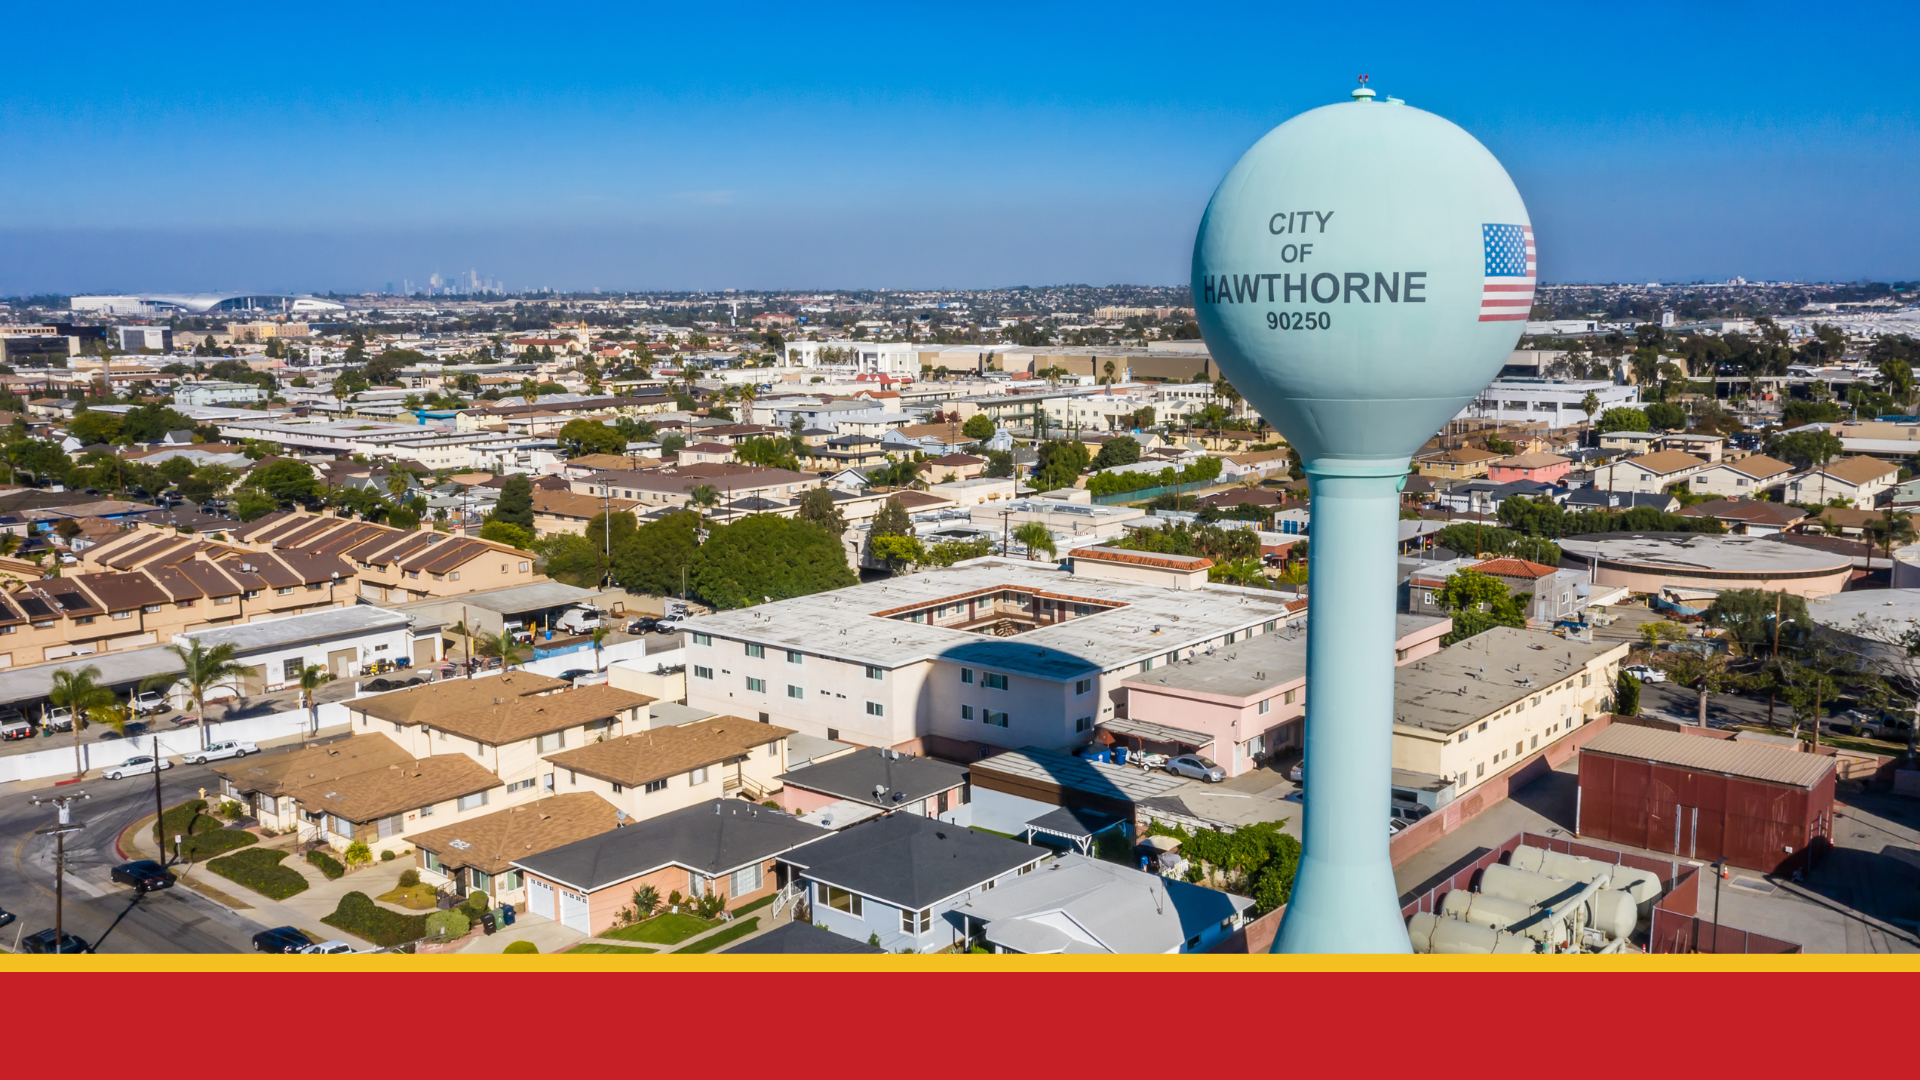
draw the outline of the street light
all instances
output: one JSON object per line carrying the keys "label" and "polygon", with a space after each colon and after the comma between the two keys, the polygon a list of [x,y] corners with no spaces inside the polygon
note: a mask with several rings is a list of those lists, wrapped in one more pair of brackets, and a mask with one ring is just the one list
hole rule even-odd
{"label": "street light", "polygon": [[30,804],[37,806],[44,802],[55,804],[57,816],[55,824],[36,830],[36,834],[51,834],[56,840],[56,918],[54,949],[57,954],[63,951],[64,935],[63,911],[64,891],[64,836],[81,831],[86,823],[73,820],[71,813],[72,802],[91,798],[84,790],[48,796],[34,795]]}

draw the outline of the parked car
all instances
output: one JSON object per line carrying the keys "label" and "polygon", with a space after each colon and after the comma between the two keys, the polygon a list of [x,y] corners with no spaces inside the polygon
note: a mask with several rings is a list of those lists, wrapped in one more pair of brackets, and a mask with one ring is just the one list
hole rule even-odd
{"label": "parked car", "polygon": [[1294,763],[1287,774],[1289,780],[1295,783],[1303,783],[1304,773],[1304,758]]}
{"label": "parked car", "polygon": [[113,867],[110,873],[111,880],[116,883],[130,885],[136,892],[144,893],[159,889],[172,888],[177,878],[154,860],[136,860]]}
{"label": "parked car", "polygon": [[46,724],[51,730],[63,732],[71,731],[73,727],[73,718],[71,709],[63,707],[57,707],[48,710],[46,714]]}
{"label": "parked car", "polygon": [[340,940],[331,940],[324,942],[308,945],[295,951],[302,954],[332,955],[351,954],[358,952],[350,943]]}
{"label": "parked car", "polygon": [[213,743],[204,749],[183,754],[183,761],[189,764],[204,764],[211,761],[243,757],[260,751],[257,745],[243,740],[228,740]]}
{"label": "parked car", "polygon": [[1623,673],[1632,675],[1644,682],[1658,683],[1667,681],[1667,674],[1662,670],[1645,665],[1630,665],[1620,669]]}
{"label": "parked car", "polygon": [[101,773],[104,779],[117,780],[129,775],[147,774],[172,768],[172,763],[163,758],[157,763],[152,755],[138,755],[127,759],[120,764],[104,768]]}
{"label": "parked car", "polygon": [[582,677],[594,674],[591,669],[582,669],[577,668],[566,670],[555,677],[561,680],[571,682]]}
{"label": "parked car", "polygon": [[167,698],[156,691],[147,691],[133,695],[129,701],[130,710],[137,716],[154,715],[170,711],[172,707]]}
{"label": "parked car", "polygon": [[649,616],[644,616],[628,623],[625,628],[625,632],[629,634],[644,634],[653,632],[659,620],[655,617]]}
{"label": "parked car", "polygon": [[15,709],[0,711],[0,740],[14,740],[32,738],[34,731],[33,724]]}
{"label": "parked car", "polygon": [[685,621],[683,617],[675,616],[668,616],[656,620],[652,631],[661,634],[667,634],[678,633],[682,628]]}
{"label": "parked car", "polygon": [[257,932],[251,939],[255,952],[272,953],[296,953],[310,947],[313,943],[303,932],[293,926],[283,926]]}
{"label": "parked car", "polygon": [[0,927],[3,927],[15,921],[16,917],[13,913],[9,912],[4,909],[0,909]]}
{"label": "parked car", "polygon": [[1209,759],[1198,755],[1184,754],[1172,757],[1164,768],[1171,773],[1212,783],[1223,782],[1227,778],[1223,768]]}
{"label": "parked car", "polygon": [[20,951],[27,953],[43,954],[52,953],[85,953],[91,951],[91,946],[86,940],[71,934],[57,934],[54,929],[49,928],[23,938],[20,943]]}

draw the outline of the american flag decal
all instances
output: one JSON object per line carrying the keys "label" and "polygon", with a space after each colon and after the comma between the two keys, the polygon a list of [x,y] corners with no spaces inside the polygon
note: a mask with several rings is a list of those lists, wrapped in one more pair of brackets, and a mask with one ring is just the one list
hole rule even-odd
{"label": "american flag decal", "polygon": [[1523,321],[1528,318],[1532,305],[1536,279],[1536,252],[1533,232],[1529,225],[1483,224],[1485,277],[1479,321]]}

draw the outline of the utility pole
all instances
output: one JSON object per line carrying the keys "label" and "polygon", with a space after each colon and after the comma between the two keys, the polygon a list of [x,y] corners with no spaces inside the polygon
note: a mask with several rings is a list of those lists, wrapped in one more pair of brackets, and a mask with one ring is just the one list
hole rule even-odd
{"label": "utility pole", "polygon": [[167,860],[163,829],[164,808],[161,783],[162,761],[160,744],[157,734],[153,736],[154,782],[154,793],[156,805],[155,840],[161,854],[160,862],[164,866]]}
{"label": "utility pole", "polygon": [[1717,945],[1719,922],[1721,886],[1726,873],[1724,858],[1715,863],[1716,879],[1714,906],[1714,929],[1712,943],[1712,951],[1718,953]]}
{"label": "utility pole", "polygon": [[67,834],[82,831],[85,823],[73,820],[70,807],[74,801],[89,799],[88,794],[82,790],[50,796],[35,795],[30,799],[32,806],[51,801],[56,807],[57,819],[55,824],[35,831],[36,833],[54,835],[56,842],[56,919],[54,947],[56,955],[62,952],[65,938],[63,917],[64,897],[64,838]]}
{"label": "utility pole", "polygon": [[[1772,658],[1776,669],[1775,678],[1769,682],[1777,682],[1778,670],[1778,653],[1782,596],[1781,592],[1776,592],[1776,610],[1773,624],[1772,645]],[[1774,712],[1777,693],[1777,686],[1770,686],[1769,699],[1768,725],[1770,730],[1774,725],[1775,719]]]}

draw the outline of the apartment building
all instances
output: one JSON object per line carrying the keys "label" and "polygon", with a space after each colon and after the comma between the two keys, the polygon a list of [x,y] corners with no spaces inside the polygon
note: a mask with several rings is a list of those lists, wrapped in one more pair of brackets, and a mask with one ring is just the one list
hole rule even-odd
{"label": "apartment building", "polygon": [[1781,486],[1793,472],[1792,465],[1762,454],[1753,454],[1736,460],[1720,461],[1698,471],[1689,478],[1688,489],[1696,495],[1710,495],[1728,499],[1752,498]]}
{"label": "apartment building", "polygon": [[967,758],[988,747],[1071,746],[1090,740],[1095,726],[1124,707],[1123,679],[1182,658],[1274,631],[1298,616],[1287,597],[1267,591],[1191,582],[1191,566],[1171,566],[1153,580],[1124,579],[1155,568],[1127,562],[1076,558],[1071,572],[1043,563],[993,557],[689,621],[688,705],[718,713],[741,715],[813,735],[862,745],[914,749],[928,744]]}
{"label": "apartment building", "polygon": [[1899,466],[1868,456],[1855,456],[1836,460],[1791,477],[1784,484],[1786,501],[1822,505],[1836,498],[1845,500],[1857,508],[1872,509],[1880,493],[1890,490],[1898,482]]}
{"label": "apartment building", "polygon": [[685,724],[656,727],[618,737],[610,737],[547,755],[554,791],[564,794],[591,792],[626,812],[630,819],[641,820],[707,800],[743,794],[757,801],[782,787],[777,778],[785,771],[791,729],[732,716],[718,716]]}
{"label": "apartment building", "polygon": [[373,523],[297,511],[272,514],[230,531],[233,542],[248,550],[279,555],[333,556],[348,563],[353,571],[355,595],[374,601],[410,602],[544,581],[545,577],[534,569],[534,555],[490,541],[437,533],[424,524],[419,530],[401,530]]}
{"label": "apartment building", "polygon": [[641,504],[634,500],[587,496],[572,492],[537,488],[532,492],[535,536],[545,537],[563,533],[582,535],[592,518],[610,511],[614,513],[635,511]]}
{"label": "apartment building", "polygon": [[1659,493],[1676,484],[1687,481],[1708,464],[1706,460],[1680,451],[1667,450],[1622,460],[1594,470],[1594,488],[1602,491],[1626,493]]}
{"label": "apartment building", "polygon": [[1611,711],[1618,668],[1628,651],[1628,642],[1584,643],[1542,631],[1495,627],[1396,670],[1392,768],[1449,783],[1455,799],[1534,751],[1563,737],[1593,718]]}
{"label": "apartment building", "polygon": [[711,486],[726,502],[748,497],[791,500],[799,497],[808,488],[825,485],[823,480],[815,475],[781,469],[733,464],[707,463],[647,470],[608,470],[570,480],[572,492],[596,498],[611,497],[637,502],[636,512],[643,513],[663,507],[684,506],[696,487]]}

